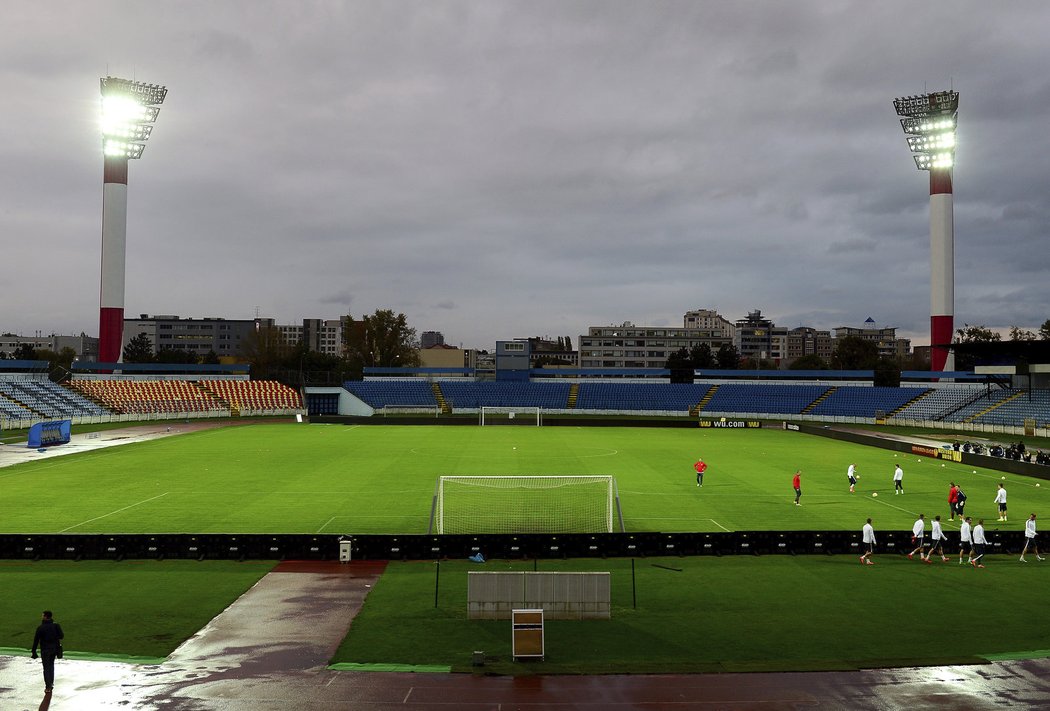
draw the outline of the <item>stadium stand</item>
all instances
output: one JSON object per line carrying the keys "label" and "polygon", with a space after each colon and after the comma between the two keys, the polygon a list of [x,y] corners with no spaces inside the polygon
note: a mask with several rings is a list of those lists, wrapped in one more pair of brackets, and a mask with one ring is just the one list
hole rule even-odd
{"label": "stadium stand", "polygon": [[409,380],[389,379],[374,381],[346,381],[342,386],[348,391],[370,406],[379,409],[387,406],[408,407],[425,407],[436,408],[438,404],[435,398],[430,382],[423,380]]}
{"label": "stadium stand", "polygon": [[539,407],[545,409],[567,409],[570,383],[524,382],[498,382],[441,381],[440,388],[445,400],[454,409],[474,409],[482,407]]}
{"label": "stadium stand", "polygon": [[[47,380],[23,379],[25,380],[0,380],[0,392],[8,401],[12,401],[29,411],[28,416],[39,416],[50,418],[83,417],[112,414],[107,410],[80,394]],[[12,415],[19,411],[5,408],[3,413]]]}
{"label": "stadium stand", "polygon": [[869,386],[839,386],[806,414],[821,416],[874,417],[880,411],[885,415],[893,412],[928,393],[928,388]]}
{"label": "stadium stand", "polygon": [[664,411],[687,412],[701,402],[712,386],[705,384],[679,383],[620,383],[601,382],[597,383],[581,383],[579,389],[576,402],[576,410],[648,411]]}
{"label": "stadium stand", "polygon": [[986,393],[986,388],[981,385],[957,385],[953,386],[929,389],[926,394],[910,403],[893,414],[898,418],[912,420],[940,420],[962,407],[972,400]]}
{"label": "stadium stand", "polygon": [[986,409],[967,421],[985,424],[1010,425],[1017,425],[1027,419],[1034,419],[1038,426],[1046,426],[1050,421],[1050,390],[1010,390],[1011,396],[1000,400],[995,406]]}
{"label": "stadium stand", "polygon": [[199,382],[201,389],[229,406],[232,412],[254,411],[303,410],[302,398],[297,390],[272,380],[205,380]]}
{"label": "stadium stand", "polygon": [[794,385],[727,383],[720,386],[714,395],[704,408],[703,412],[791,414],[798,414],[828,391],[829,387],[822,385]]}
{"label": "stadium stand", "polygon": [[86,396],[101,402],[115,412],[129,414],[228,412],[228,406],[200,388],[196,383],[184,380],[108,380],[73,379],[70,383],[70,387]]}

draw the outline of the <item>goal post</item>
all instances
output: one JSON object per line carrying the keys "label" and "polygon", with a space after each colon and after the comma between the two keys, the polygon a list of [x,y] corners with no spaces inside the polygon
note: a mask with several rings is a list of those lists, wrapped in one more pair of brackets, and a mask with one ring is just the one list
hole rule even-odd
{"label": "goal post", "polygon": [[520,406],[516,407],[500,406],[480,406],[479,411],[479,424],[482,426],[496,424],[514,424],[542,426],[542,409],[537,406]]}
{"label": "goal post", "polygon": [[623,524],[615,478],[609,475],[496,475],[492,476],[442,476],[438,478],[434,500],[431,532],[441,534],[525,533],[581,533],[614,532],[617,526],[622,530]]}

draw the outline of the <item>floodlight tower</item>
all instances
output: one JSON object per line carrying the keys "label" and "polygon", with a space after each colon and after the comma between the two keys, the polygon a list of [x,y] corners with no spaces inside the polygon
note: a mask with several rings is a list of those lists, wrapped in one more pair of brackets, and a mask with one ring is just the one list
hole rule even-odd
{"label": "floodlight tower", "polygon": [[107,76],[101,79],[104,177],[100,301],[99,362],[119,362],[121,355],[124,305],[127,208],[128,160],[141,157],[167,92],[166,87]]}
{"label": "floodlight tower", "polygon": [[954,369],[954,359],[950,349],[953,333],[954,301],[954,243],[952,176],[955,150],[959,92],[950,90],[895,99],[894,104],[918,169],[928,171],[930,175],[931,313],[931,371],[949,371]]}

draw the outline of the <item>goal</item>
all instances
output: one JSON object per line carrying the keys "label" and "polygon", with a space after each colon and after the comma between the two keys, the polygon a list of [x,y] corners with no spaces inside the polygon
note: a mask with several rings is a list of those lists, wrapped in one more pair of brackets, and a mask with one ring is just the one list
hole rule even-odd
{"label": "goal", "polygon": [[479,410],[479,422],[481,426],[497,424],[516,424],[542,426],[542,411],[540,407],[533,406],[511,407],[481,406]]}
{"label": "goal", "polygon": [[494,476],[442,476],[438,479],[433,505],[430,531],[439,534],[520,533],[572,533],[613,532],[616,525],[623,531],[623,524],[615,478],[608,475],[539,475],[535,476],[498,475]]}

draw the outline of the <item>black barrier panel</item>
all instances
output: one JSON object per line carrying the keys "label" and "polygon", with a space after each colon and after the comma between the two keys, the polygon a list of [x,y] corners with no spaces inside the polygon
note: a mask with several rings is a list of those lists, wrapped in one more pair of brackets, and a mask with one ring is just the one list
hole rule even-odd
{"label": "black barrier panel", "polygon": [[[414,560],[465,559],[480,552],[486,558],[517,559],[589,557],[625,557],[760,554],[859,554],[863,549],[860,531],[834,531],[568,534],[476,535],[353,535],[353,560]],[[123,534],[7,534],[0,537],[0,558],[41,560],[54,559],[138,559],[337,560],[339,547],[339,535],[187,534],[141,535]],[[876,554],[905,554],[914,548],[909,531],[876,531]],[[1020,531],[992,531],[988,531],[988,554],[1015,554],[1023,548],[1025,539]],[[948,548],[957,552],[958,539],[954,537]]]}
{"label": "black barrier panel", "polygon": [[824,533],[820,532],[812,532],[808,544],[799,545],[800,552],[806,552],[818,554],[822,553],[829,555],[833,554],[833,550],[829,546],[830,541],[828,541]]}
{"label": "black barrier panel", "polygon": [[100,546],[98,556],[99,558],[115,560],[119,561],[124,559],[126,555],[126,539],[122,537],[111,536],[107,536],[100,541]]}
{"label": "black barrier panel", "polygon": [[770,542],[770,549],[773,554],[793,554],[793,550],[797,544],[794,532],[792,534],[782,533],[776,533],[772,534]]}
{"label": "black barrier panel", "polygon": [[725,554],[730,543],[726,533],[702,533],[696,535],[696,546],[697,554],[721,556]]}
{"label": "black barrier panel", "polygon": [[687,537],[679,534],[660,534],[660,554],[667,556],[676,556],[691,555],[690,550],[689,542]]}

